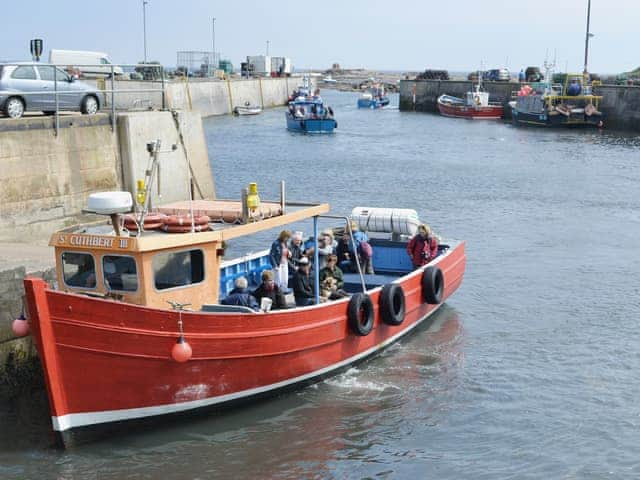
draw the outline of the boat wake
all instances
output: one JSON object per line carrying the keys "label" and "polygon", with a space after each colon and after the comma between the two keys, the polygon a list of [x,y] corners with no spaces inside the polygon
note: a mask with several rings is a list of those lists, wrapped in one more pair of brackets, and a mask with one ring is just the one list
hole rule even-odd
{"label": "boat wake", "polygon": [[363,392],[382,392],[386,390],[401,390],[398,386],[386,383],[374,381],[362,378],[363,374],[358,368],[351,368],[343,374],[333,378],[325,380],[324,383],[329,386],[344,389],[349,393],[362,391]]}

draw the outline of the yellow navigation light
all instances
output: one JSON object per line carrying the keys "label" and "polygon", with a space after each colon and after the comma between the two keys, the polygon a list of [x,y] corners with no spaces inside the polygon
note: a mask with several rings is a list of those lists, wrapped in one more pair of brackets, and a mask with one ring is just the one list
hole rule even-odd
{"label": "yellow navigation light", "polygon": [[144,206],[146,199],[147,194],[144,180],[137,180],[137,184],[136,199],[137,203],[141,206]]}
{"label": "yellow navigation light", "polygon": [[247,206],[249,210],[254,211],[260,206],[260,199],[258,193],[257,183],[250,183],[249,186],[247,198]]}

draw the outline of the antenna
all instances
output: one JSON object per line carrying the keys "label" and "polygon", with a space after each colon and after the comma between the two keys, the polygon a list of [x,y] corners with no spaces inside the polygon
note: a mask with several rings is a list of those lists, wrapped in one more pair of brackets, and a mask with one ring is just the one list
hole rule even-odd
{"label": "antenna", "polygon": [[587,76],[588,70],[588,59],[589,39],[594,35],[590,33],[590,18],[591,0],[588,0],[587,17],[586,29],[585,48],[584,67],[583,74]]}

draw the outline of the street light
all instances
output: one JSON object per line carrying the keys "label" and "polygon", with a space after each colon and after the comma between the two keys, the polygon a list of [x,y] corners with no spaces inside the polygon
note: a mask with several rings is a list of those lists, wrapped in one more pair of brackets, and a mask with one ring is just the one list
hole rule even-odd
{"label": "street light", "polygon": [[146,65],[147,61],[147,50],[146,29],[146,5],[151,1],[149,0],[142,0],[143,12],[143,25],[144,47],[144,62]]}
{"label": "street light", "polygon": [[217,68],[216,64],[215,45],[215,22],[216,18],[214,16],[212,19],[212,56],[213,70],[212,74],[215,73],[216,68]]}
{"label": "street light", "polygon": [[268,39],[266,42],[266,56],[269,56],[269,45],[270,41]]}

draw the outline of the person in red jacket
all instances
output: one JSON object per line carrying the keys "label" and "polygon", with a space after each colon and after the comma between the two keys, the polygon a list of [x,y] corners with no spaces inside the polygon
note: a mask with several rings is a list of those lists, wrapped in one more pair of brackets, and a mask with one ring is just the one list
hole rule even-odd
{"label": "person in red jacket", "polygon": [[409,242],[407,246],[407,251],[413,264],[414,268],[418,268],[428,263],[436,257],[438,253],[438,242],[436,238],[432,233],[429,226],[425,224],[418,225],[418,232]]}

